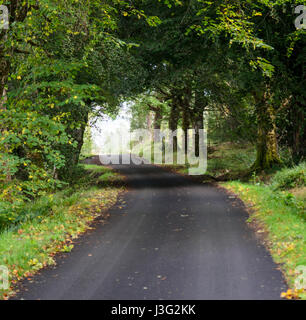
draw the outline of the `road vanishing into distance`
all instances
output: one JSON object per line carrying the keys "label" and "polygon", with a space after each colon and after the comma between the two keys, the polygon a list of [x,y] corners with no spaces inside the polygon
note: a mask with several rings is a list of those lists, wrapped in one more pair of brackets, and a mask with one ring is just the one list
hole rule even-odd
{"label": "road vanishing into distance", "polygon": [[21,284],[20,292],[14,299],[38,299],[42,300],[65,299],[139,300],[163,299],[279,299],[281,292],[286,291],[287,287],[281,273],[266,249],[257,239],[254,232],[248,227],[246,222],[248,215],[240,200],[234,199],[221,189],[209,184],[203,184],[152,165],[119,165],[113,167],[127,177],[129,192],[125,193],[119,203],[109,210],[110,216],[107,224],[96,223],[94,228],[75,242],[75,247],[71,252],[58,257],[56,266],[45,269],[30,281],[26,280]]}

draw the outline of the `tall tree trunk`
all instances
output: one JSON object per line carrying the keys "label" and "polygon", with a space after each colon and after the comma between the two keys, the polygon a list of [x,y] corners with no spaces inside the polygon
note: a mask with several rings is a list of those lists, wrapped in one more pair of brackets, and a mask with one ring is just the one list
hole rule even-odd
{"label": "tall tree trunk", "polygon": [[76,129],[71,129],[67,130],[67,134],[70,135],[73,140],[77,142],[76,148],[72,145],[66,145],[60,148],[61,153],[65,156],[65,166],[61,168],[57,171],[54,172],[60,179],[64,180],[69,181],[73,178],[73,174],[74,170],[78,164],[81,151],[84,141],[84,135],[86,127],[88,122],[89,112],[89,106],[85,111],[84,109],[81,116],[78,111],[77,115],[79,120],[82,116],[82,120],[80,123],[80,128]]}
{"label": "tall tree trunk", "polygon": [[146,125],[148,130],[151,130],[152,122],[151,116],[152,116],[150,112],[146,117]]}
{"label": "tall tree trunk", "polygon": [[257,155],[256,160],[252,167],[252,170],[261,170],[268,169],[276,165],[282,164],[280,158],[278,151],[278,146],[276,130],[275,117],[275,111],[272,104],[269,100],[269,89],[262,95],[256,94],[255,97],[257,120],[258,130]]}
{"label": "tall tree trunk", "polygon": [[[178,97],[175,95],[172,100],[171,107],[170,115],[169,120],[169,128],[172,132],[176,131],[178,127],[179,113],[179,106]],[[177,137],[176,135],[173,139],[173,149],[174,155],[176,155],[178,150],[178,144]]]}
{"label": "tall tree trunk", "polygon": [[195,155],[198,157],[200,153],[200,130],[205,128],[204,127],[204,118],[203,113],[206,106],[205,96],[204,98],[203,92],[199,91],[195,91],[195,102],[193,116],[193,125],[195,132]]}
{"label": "tall tree trunk", "polygon": [[87,114],[80,128],[75,130],[72,135],[75,141],[77,141],[77,146],[73,155],[73,164],[76,166],[78,164],[81,151],[82,148],[84,143],[84,136],[86,128],[88,121],[88,114]]}
{"label": "tall tree trunk", "polygon": [[[158,108],[156,108],[154,112],[154,130],[160,130],[161,128],[162,119],[163,119],[162,113],[160,109]],[[160,135],[159,133],[154,131],[154,141],[156,142],[160,142]]]}
{"label": "tall tree trunk", "polygon": [[185,107],[182,111],[182,127],[184,134],[184,135],[185,155],[187,155],[188,151],[188,132],[190,121],[189,117],[189,113],[187,109]]}
{"label": "tall tree trunk", "polygon": [[305,111],[303,106],[300,102],[295,101],[290,111],[290,116],[292,124],[293,124],[292,129],[292,137],[291,141],[292,147],[292,152],[293,158],[295,163],[297,163],[302,159],[305,157],[306,147],[306,137],[304,115]]}
{"label": "tall tree trunk", "polygon": [[182,112],[182,128],[184,133],[185,149],[185,155],[187,155],[188,151],[188,130],[190,127],[191,114],[190,113],[190,108],[192,93],[191,89],[189,87],[185,88],[183,92],[183,96],[181,97],[180,104]]}

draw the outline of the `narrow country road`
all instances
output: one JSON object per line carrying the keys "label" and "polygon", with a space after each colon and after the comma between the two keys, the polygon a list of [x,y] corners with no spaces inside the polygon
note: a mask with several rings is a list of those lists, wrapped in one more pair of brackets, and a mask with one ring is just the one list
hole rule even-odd
{"label": "narrow country road", "polygon": [[80,238],[71,253],[58,258],[58,266],[44,270],[30,282],[26,280],[22,285],[21,290],[15,299],[118,299],[124,300],[163,299],[279,299],[281,292],[286,290],[286,285],[280,272],[267,251],[257,240],[254,233],[246,224],[248,215],[239,202],[214,186],[201,184],[189,179],[150,165],[140,166],[115,166],[127,179],[130,191],[123,196],[122,202],[111,209],[108,224],[104,225],[97,223],[95,229]]}

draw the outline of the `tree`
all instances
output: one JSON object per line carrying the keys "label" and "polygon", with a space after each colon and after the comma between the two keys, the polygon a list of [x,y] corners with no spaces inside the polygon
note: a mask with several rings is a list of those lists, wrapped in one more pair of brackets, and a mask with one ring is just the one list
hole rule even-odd
{"label": "tree", "polygon": [[0,31],[0,83],[1,111],[0,168],[1,192],[0,214],[4,217],[9,217],[26,201],[62,186],[62,181],[70,178],[77,163],[84,138],[84,131],[87,124],[89,112],[115,114],[118,109],[118,102],[124,94],[129,95],[134,89],[132,76],[127,80],[121,75],[135,63],[128,50],[132,44],[127,44],[118,38],[116,32],[116,21],[129,7],[132,15],[138,15],[154,24],[154,19],[146,16],[124,1],[56,1],[46,0],[42,1],[30,0],[28,1],[5,1],[0,3],[8,4],[10,15],[10,29]]}

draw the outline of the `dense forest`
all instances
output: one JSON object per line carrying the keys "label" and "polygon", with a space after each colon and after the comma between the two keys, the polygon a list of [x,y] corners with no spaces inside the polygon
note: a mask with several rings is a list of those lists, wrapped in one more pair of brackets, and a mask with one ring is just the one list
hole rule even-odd
{"label": "dense forest", "polygon": [[[303,0],[242,0],[224,1],[196,0],[89,0],[25,0],[1,0],[0,27],[0,230],[19,223],[25,205],[41,197],[64,189],[82,174],[79,163],[82,147],[91,136],[86,133],[91,120],[107,115],[115,118],[124,102],[130,102],[132,117],[131,128],[172,129],[193,129],[197,132],[208,124],[209,151],[226,142],[248,146],[255,156],[240,176],[253,178],[263,172],[297,166],[305,161],[306,49],[306,34],[303,10],[296,11],[296,7],[306,4]],[[8,11],[8,23],[5,28],[5,7]]]}

